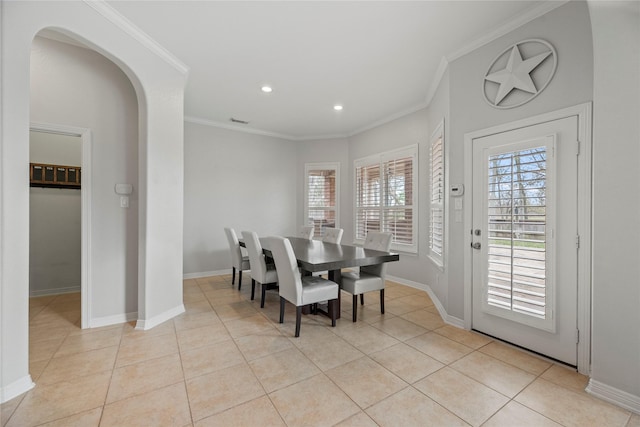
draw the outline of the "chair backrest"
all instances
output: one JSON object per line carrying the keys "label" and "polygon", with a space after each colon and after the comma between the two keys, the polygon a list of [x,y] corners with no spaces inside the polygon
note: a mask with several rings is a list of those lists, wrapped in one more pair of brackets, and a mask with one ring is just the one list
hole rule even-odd
{"label": "chair backrest", "polygon": [[[368,232],[363,245],[365,249],[370,249],[387,252],[389,251],[391,244],[393,234],[390,232]],[[361,267],[361,271],[380,277],[384,280],[386,272],[387,263],[383,263],[371,266]]]}
{"label": "chair backrest", "polygon": [[304,238],[308,240],[310,240],[313,238],[314,228],[313,226],[301,226],[298,231],[298,233],[297,237]]}
{"label": "chair backrest", "polygon": [[234,229],[230,228],[224,228],[225,232],[228,242],[230,250],[232,265],[234,267],[240,269],[242,264],[242,253],[240,248],[238,239]]}
{"label": "chair backrest", "polygon": [[266,283],[266,263],[261,244],[258,237],[257,233],[249,231],[242,231],[242,234],[249,258],[251,269],[251,278],[261,283]]}
{"label": "chair backrest", "polygon": [[279,292],[280,296],[298,306],[302,305],[302,282],[301,275],[293,249],[288,239],[274,236],[265,238],[265,246],[270,250],[275,262],[276,268],[278,274]]}
{"label": "chair backrest", "polygon": [[337,228],[325,228],[324,230],[324,234],[322,238],[323,242],[333,243],[338,244],[340,244],[343,233],[343,229]]}

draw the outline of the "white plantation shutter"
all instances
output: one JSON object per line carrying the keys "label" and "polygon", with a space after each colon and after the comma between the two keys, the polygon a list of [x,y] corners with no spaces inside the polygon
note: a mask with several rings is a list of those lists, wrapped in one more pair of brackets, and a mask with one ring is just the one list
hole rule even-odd
{"label": "white plantation shutter", "polygon": [[416,204],[417,172],[417,145],[407,148],[362,159],[355,161],[355,238],[356,242],[362,242],[369,231],[389,231],[393,234],[392,249],[413,252],[417,252],[417,227],[414,212]]}
{"label": "white plantation shutter", "polygon": [[305,171],[306,180],[305,191],[305,225],[310,225],[314,226],[314,236],[321,237],[326,227],[334,228],[339,226],[338,221],[338,214],[339,164],[334,163],[328,164],[305,164]]}
{"label": "white plantation shutter", "polygon": [[444,227],[444,202],[445,190],[444,181],[445,177],[444,172],[444,145],[441,131],[432,141],[430,147],[430,158],[429,169],[431,194],[430,201],[429,230],[429,255],[438,265],[443,266]]}

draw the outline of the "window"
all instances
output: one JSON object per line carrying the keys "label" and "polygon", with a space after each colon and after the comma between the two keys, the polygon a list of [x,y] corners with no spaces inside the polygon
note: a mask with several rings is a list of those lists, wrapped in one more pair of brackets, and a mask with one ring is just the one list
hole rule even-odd
{"label": "window", "polygon": [[417,205],[417,176],[416,162],[418,150],[417,145],[398,150],[368,157],[354,161],[355,173],[355,243],[362,243],[368,231],[388,231],[393,232],[392,249],[408,252],[417,252],[417,225],[414,209]]}
{"label": "window", "polygon": [[429,164],[430,196],[429,223],[429,236],[428,244],[429,256],[435,263],[441,267],[443,266],[444,250],[444,220],[445,216],[444,207],[445,190],[444,149],[444,141],[443,122],[441,122],[436,129],[432,136],[430,144]]}
{"label": "window", "polygon": [[324,228],[329,227],[334,228],[339,226],[339,212],[338,208],[339,194],[339,163],[316,163],[305,165],[305,225],[314,225],[314,236],[321,237],[324,232]]}

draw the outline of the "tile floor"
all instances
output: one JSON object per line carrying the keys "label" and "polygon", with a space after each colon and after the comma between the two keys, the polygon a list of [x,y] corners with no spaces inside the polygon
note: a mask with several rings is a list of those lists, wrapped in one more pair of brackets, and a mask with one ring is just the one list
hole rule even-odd
{"label": "tile floor", "polygon": [[278,324],[278,295],[269,291],[265,309],[259,309],[259,300],[249,301],[250,279],[246,274],[242,292],[231,286],[229,275],[184,281],[185,313],[149,331],[136,331],[132,323],[88,330],[80,330],[79,294],[34,298],[30,302],[30,372],[37,387],[1,406],[1,426],[315,426],[603,426],[640,427],[640,417],[584,393],[587,378],[568,369],[474,333],[467,332],[445,324],[426,293],[388,281],[386,293],[386,315],[380,315],[377,295],[367,296],[357,324],[351,323],[350,296],[343,294],[343,312],[336,328],[331,328],[327,317],[304,315],[300,338],[293,338],[295,310],[288,305],[284,325]]}

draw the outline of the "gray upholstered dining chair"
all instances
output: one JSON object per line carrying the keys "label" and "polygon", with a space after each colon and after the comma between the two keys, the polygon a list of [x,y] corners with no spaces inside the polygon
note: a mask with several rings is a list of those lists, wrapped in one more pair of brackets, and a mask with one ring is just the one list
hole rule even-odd
{"label": "gray upholstered dining chair", "polygon": [[341,241],[343,233],[343,229],[337,228],[332,228],[326,227],[328,228],[324,228],[324,233],[322,237],[323,242],[339,244],[341,243]]}
{"label": "gray upholstered dining chair", "polygon": [[235,282],[236,269],[239,273],[238,286],[238,290],[241,290],[242,274],[243,270],[250,270],[250,262],[249,257],[243,255],[235,230],[231,228],[224,228],[230,250],[232,265],[232,284],[236,283]]}
{"label": "gray upholstered dining chair", "polygon": [[313,238],[314,231],[314,227],[312,226],[301,226],[298,230],[298,232],[297,237],[302,238],[309,240]]}
{"label": "gray upholstered dining chair", "polygon": [[302,310],[303,306],[315,304],[327,300],[332,306],[332,327],[336,324],[337,305],[339,292],[339,287],[337,283],[315,276],[301,276],[293,249],[288,239],[280,237],[268,237],[266,241],[274,259],[278,273],[280,301],[280,314],[279,323],[283,323],[285,302],[289,301],[296,306],[296,318],[295,337],[299,337]]}
{"label": "gray upholstered dining chair", "polygon": [[263,308],[265,302],[266,290],[273,289],[277,289],[278,276],[274,264],[267,264],[263,252],[257,233],[249,231],[242,231],[242,235],[244,240],[245,246],[249,255],[251,270],[252,285],[251,296],[251,300],[254,300],[255,286],[257,281],[261,286],[261,300],[260,307]]}
{"label": "gray upholstered dining chair", "polygon": [[[342,274],[342,289],[353,295],[353,322],[356,322],[357,316],[357,296],[360,295],[361,299],[361,304],[364,304],[363,293],[373,291],[380,290],[380,299],[381,313],[384,314],[384,293],[386,269],[386,263],[382,263],[377,265],[366,266],[360,267],[359,272],[346,272]],[[364,248],[388,252],[390,248],[392,237],[392,233],[388,232],[369,232],[365,239]]]}

